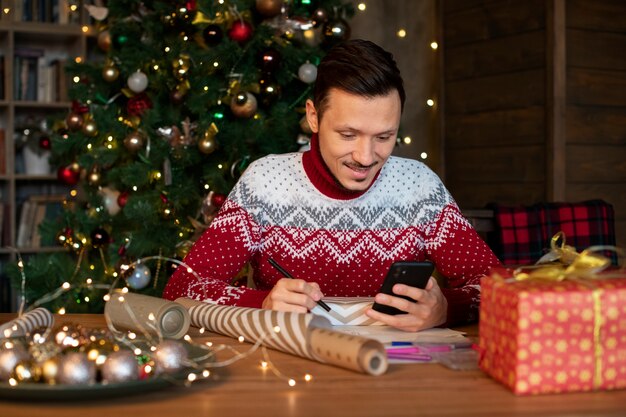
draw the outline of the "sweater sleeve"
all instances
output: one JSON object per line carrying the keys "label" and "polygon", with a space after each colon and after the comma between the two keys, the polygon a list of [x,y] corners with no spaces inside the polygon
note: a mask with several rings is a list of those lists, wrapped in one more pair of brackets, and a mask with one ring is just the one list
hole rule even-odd
{"label": "sweater sleeve", "polygon": [[[218,214],[209,227],[195,243],[183,262],[189,267],[179,266],[168,282],[163,293],[163,298],[173,300],[180,297],[185,297],[220,304],[260,308],[268,292],[244,287],[236,287],[229,285],[232,279],[251,258],[258,246],[260,228],[248,212],[231,200],[227,200]],[[189,271],[190,267],[199,277]]]}
{"label": "sweater sleeve", "polygon": [[447,285],[441,290],[448,301],[448,312],[445,327],[465,324],[478,320],[480,297],[480,278],[486,274],[492,266],[499,265],[500,262],[483,240],[463,216],[455,203],[451,202],[445,206],[436,220],[435,227],[430,228],[431,233],[427,237],[427,250],[430,258],[435,264],[438,270],[447,280]]}

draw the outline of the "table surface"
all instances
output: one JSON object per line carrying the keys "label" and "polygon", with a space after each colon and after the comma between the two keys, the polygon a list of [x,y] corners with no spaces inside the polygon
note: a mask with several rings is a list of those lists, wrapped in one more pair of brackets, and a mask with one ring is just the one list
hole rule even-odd
{"label": "table surface", "polygon": [[[0,417],[37,416],[81,417],[118,416],[120,412],[146,417],[175,416],[189,417],[198,415],[227,417],[236,416],[391,416],[449,416],[454,415],[487,417],[496,416],[626,416],[626,389],[621,391],[531,396],[516,396],[480,371],[452,371],[438,364],[392,364],[385,375],[374,377],[331,366],[272,350],[268,351],[271,362],[284,376],[294,378],[299,382],[291,388],[285,379],[278,377],[269,370],[261,368],[262,352],[258,350],[248,357],[223,368],[215,369],[210,379],[197,382],[189,387],[175,386],[137,395],[105,399],[70,402],[30,402],[0,400]],[[56,323],[71,322],[90,327],[105,327],[102,315],[67,315],[56,319]],[[190,333],[194,339],[235,346],[242,352],[250,346],[227,337],[211,334],[200,335],[195,329]],[[475,337],[477,333],[477,326],[460,328]],[[0,323],[14,317],[6,314],[0,314]],[[314,378],[306,383],[302,377],[309,372]]]}

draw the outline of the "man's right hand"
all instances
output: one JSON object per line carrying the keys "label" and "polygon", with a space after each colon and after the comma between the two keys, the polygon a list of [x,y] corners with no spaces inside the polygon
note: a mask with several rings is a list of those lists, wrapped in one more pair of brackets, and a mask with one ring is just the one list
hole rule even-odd
{"label": "man's right hand", "polygon": [[322,299],[323,295],[318,284],[307,282],[301,279],[281,278],[275,285],[263,302],[262,308],[278,311],[305,313],[314,308],[318,300]]}

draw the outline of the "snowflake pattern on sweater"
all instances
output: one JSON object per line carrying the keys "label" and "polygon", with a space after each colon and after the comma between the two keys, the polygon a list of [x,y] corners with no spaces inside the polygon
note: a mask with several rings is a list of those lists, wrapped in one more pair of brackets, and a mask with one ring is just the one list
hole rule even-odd
{"label": "snowflake pattern on sweater", "polygon": [[[461,214],[455,202],[434,172],[419,161],[390,157],[369,189],[350,199],[331,198],[322,192],[316,178],[307,175],[301,153],[280,155],[271,155],[254,162],[246,171],[207,230],[195,244],[184,261],[203,278],[199,280],[184,268],[179,268],[167,284],[163,297],[171,299],[183,296],[223,304],[259,307],[277,280],[283,277],[266,262],[270,256],[297,277],[319,284],[324,296],[372,296],[376,294],[390,265],[397,260],[429,260],[435,263],[439,272],[447,278],[447,288],[441,288],[448,301],[448,325],[477,319],[480,296],[479,278],[487,272],[488,267],[499,263],[490,250]],[[248,260],[253,265],[256,289],[229,286],[229,282]]]}

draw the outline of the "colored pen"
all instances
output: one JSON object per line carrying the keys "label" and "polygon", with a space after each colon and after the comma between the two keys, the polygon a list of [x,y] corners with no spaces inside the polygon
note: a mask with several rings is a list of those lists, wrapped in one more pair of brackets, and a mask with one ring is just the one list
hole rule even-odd
{"label": "colored pen", "polygon": [[[283,275],[288,278],[293,278],[293,276],[276,262],[273,258],[269,258],[268,261],[271,265]],[[328,312],[330,312],[331,308],[325,303],[321,300],[318,300],[317,303],[321,307]]]}

